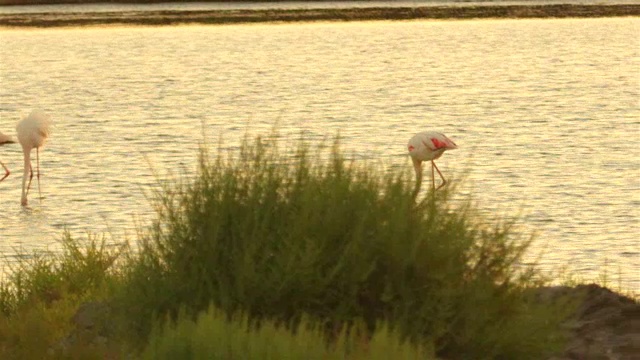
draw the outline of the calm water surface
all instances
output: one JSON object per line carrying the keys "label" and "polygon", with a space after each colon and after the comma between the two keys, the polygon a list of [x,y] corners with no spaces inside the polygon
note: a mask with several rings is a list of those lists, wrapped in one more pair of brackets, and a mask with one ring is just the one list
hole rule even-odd
{"label": "calm water surface", "polygon": [[0,252],[9,262],[18,249],[53,248],[64,228],[81,237],[86,232],[112,233],[114,242],[135,238],[136,228],[146,225],[154,215],[145,194],[156,182],[153,174],[187,176],[194,174],[196,149],[202,140],[215,143],[222,137],[224,149],[236,148],[243,134],[266,134],[276,122],[283,137],[295,138],[302,132],[310,141],[341,132],[344,149],[358,159],[374,162],[388,169],[411,169],[405,146],[411,134],[427,129],[441,129],[461,146],[438,160],[445,175],[466,175],[462,193],[473,193],[485,213],[495,215],[522,213],[522,231],[538,233],[530,258],[540,256],[541,267],[556,274],[563,266],[585,279],[596,279],[606,272],[627,290],[640,291],[640,111],[639,106],[640,18],[606,19],[436,21],[287,24],[142,28],[109,28],[0,31],[0,131],[13,134],[16,120],[36,106],[53,114],[56,126],[49,143],[41,154],[43,202],[32,196],[30,210],[20,207],[22,155],[19,146],[0,147],[0,156],[14,173],[0,185]]}

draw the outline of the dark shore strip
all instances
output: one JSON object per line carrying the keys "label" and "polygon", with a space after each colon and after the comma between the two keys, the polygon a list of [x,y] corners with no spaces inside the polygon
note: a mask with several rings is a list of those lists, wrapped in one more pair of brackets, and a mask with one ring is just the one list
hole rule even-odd
{"label": "dark shore strip", "polygon": [[545,5],[449,6],[436,6],[389,8],[316,9],[287,9],[177,11],[144,11],[89,13],[51,13],[29,14],[0,14],[0,27],[48,27],[114,25],[146,25],[150,26],[188,24],[221,24],[271,22],[330,21],[397,20],[426,19],[471,19],[494,18],[577,18],[602,17],[640,16],[640,4],[622,5],[584,5],[555,4]]}

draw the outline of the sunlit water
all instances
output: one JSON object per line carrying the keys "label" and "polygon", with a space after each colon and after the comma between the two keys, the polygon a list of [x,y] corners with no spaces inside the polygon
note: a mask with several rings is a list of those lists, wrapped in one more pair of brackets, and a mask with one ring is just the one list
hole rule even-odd
{"label": "sunlit water", "polygon": [[15,120],[36,106],[52,113],[57,127],[41,154],[43,201],[37,200],[37,186],[31,194],[31,209],[20,207],[22,155],[19,145],[0,147],[0,158],[14,171],[0,186],[0,251],[8,262],[17,251],[55,247],[64,229],[82,237],[85,232],[112,233],[114,242],[137,237],[135,233],[153,218],[153,211],[145,195],[157,181],[153,174],[191,177],[194,172],[199,142],[216,143],[221,137],[224,148],[236,148],[243,134],[266,134],[276,123],[282,136],[293,140],[302,132],[311,142],[340,132],[344,150],[359,161],[368,161],[387,169],[411,169],[405,146],[410,136],[425,129],[441,129],[461,147],[438,160],[445,176],[466,176],[462,193],[472,193],[487,216],[521,214],[520,226],[525,233],[538,233],[530,257],[540,256],[541,267],[555,275],[566,266],[575,276],[592,280],[607,276],[626,289],[640,291],[640,229],[639,222],[640,190],[639,18],[603,19],[440,21],[339,23],[32,30],[0,30],[0,131],[14,135]]}

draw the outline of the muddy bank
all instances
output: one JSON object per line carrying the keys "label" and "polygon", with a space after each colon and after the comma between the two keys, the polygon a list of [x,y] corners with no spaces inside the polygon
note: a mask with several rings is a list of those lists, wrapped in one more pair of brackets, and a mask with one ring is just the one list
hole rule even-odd
{"label": "muddy bank", "polygon": [[270,22],[329,21],[396,20],[427,19],[468,19],[491,18],[544,18],[640,16],[640,4],[622,5],[581,5],[556,4],[552,5],[527,5],[448,6],[439,6],[384,8],[320,9],[281,9],[231,10],[181,11],[144,11],[83,13],[0,14],[0,27],[41,27],[119,25],[146,25],[150,26],[186,24],[220,24]]}
{"label": "muddy bank", "polygon": [[568,341],[563,352],[548,360],[603,360],[607,359],[626,360],[635,360],[640,359],[640,302],[597,285],[592,284],[573,287],[562,286],[537,289],[541,300],[553,300],[554,298],[567,297],[578,299],[579,305],[576,312],[564,325],[568,335]]}

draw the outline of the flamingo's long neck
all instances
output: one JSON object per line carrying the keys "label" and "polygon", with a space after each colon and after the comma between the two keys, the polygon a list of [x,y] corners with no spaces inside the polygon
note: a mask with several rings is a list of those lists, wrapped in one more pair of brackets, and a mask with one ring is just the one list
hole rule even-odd
{"label": "flamingo's long neck", "polygon": [[420,190],[423,176],[422,166],[422,162],[414,159],[413,162],[416,175],[416,182],[413,194],[413,195],[414,200],[417,196]]}
{"label": "flamingo's long neck", "polygon": [[24,166],[22,183],[22,187],[21,204],[26,207],[27,203],[27,191],[28,193],[27,184],[27,180],[30,174],[31,168],[31,161],[30,157],[31,149],[23,148],[24,158]]}

